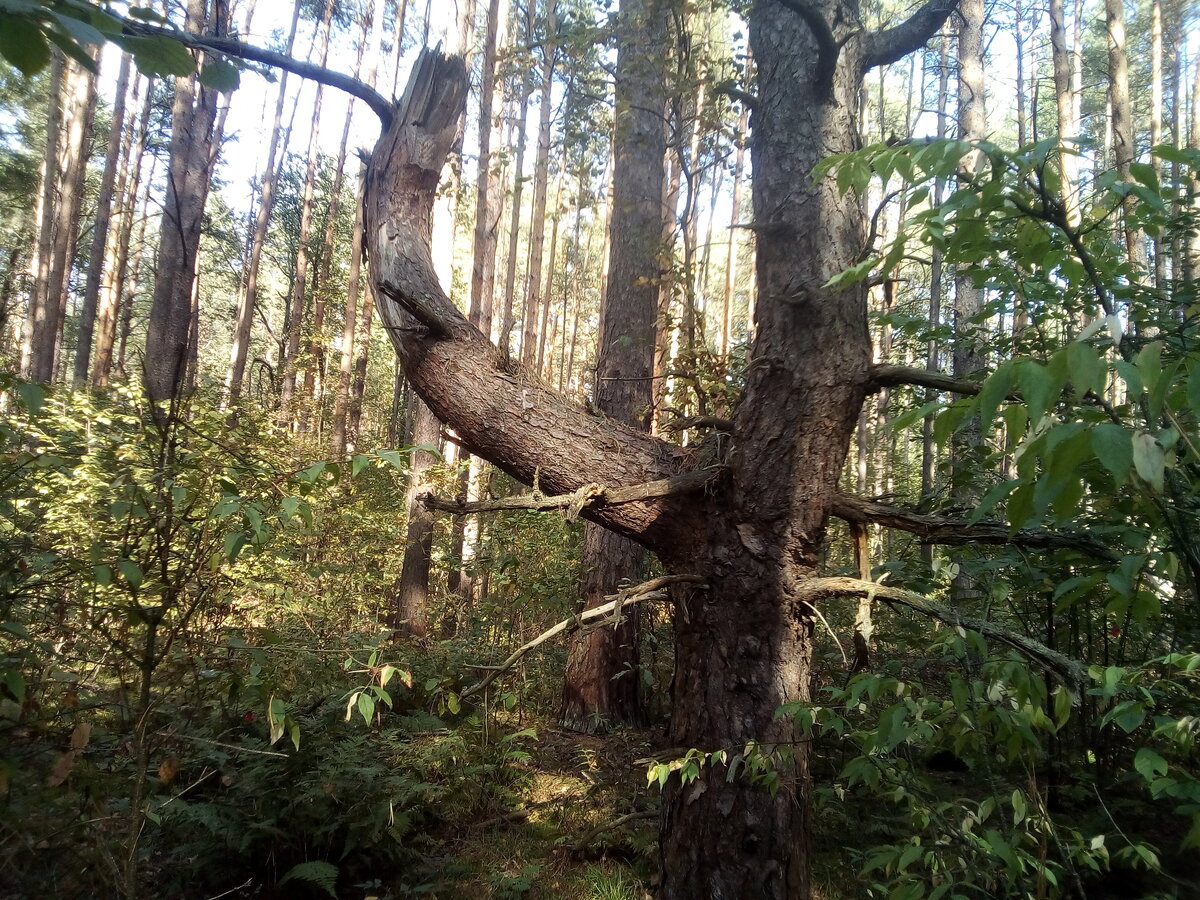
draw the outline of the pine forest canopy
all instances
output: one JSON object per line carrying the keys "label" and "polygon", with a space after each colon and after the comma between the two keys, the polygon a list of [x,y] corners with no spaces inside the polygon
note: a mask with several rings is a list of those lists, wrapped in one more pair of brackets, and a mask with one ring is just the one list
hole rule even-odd
{"label": "pine forest canopy", "polygon": [[[973,716],[1042,763],[1064,746],[1147,790],[1172,818],[1170,850],[1200,844],[1200,790],[1193,753],[1200,552],[1194,520],[1200,467],[1196,268],[1200,261],[1200,67],[1184,36],[1195,12],[1187,3],[1083,4],[985,10],[981,0],[874,7],[843,0],[762,0],[749,4],[624,0],[617,11],[576,0],[452,4],[440,30],[428,4],[301,4],[281,10],[190,0],[184,10],[0,0],[5,98],[15,124],[5,126],[0,347],[20,374],[8,403],[40,405],[40,383],[64,381],[105,391],[137,374],[158,429],[169,434],[187,397],[211,382],[232,422],[259,406],[310,455],[366,465],[368,440],[400,446],[406,409],[413,452],[397,630],[427,639],[433,509],[459,515],[449,563],[468,617],[486,512],[553,508],[584,519],[585,614],[557,627],[574,633],[562,717],[641,718],[635,679],[620,683],[619,643],[582,626],[623,584],[643,581],[645,549],[668,574],[619,593],[608,614],[669,598],[674,642],[668,744],[679,757],[650,769],[661,789],[659,897],[812,897],[821,782],[812,742],[853,732],[858,750],[837,781],[874,787],[915,762],[905,748],[943,726],[966,758]],[[956,865],[968,871],[977,852],[1038,880],[1036,894],[1084,895],[1086,870],[1111,864],[1103,841],[1061,828],[1030,766],[1027,783],[1003,798],[1005,825],[983,826],[997,803],[960,826]],[[920,618],[967,673],[943,698],[917,696],[882,669],[875,601]],[[919,839],[865,865],[888,873],[890,897],[956,896],[951,870]],[[118,565],[155,653],[155,631],[188,591],[168,592],[149,617],[137,599],[142,579]],[[420,497],[443,439],[463,465],[455,489]],[[819,654],[821,636],[850,619],[854,658],[832,673]],[[383,363],[371,335],[386,335],[404,374],[380,397]],[[490,499],[483,460],[534,492]],[[379,119],[378,140],[355,156],[356,103]],[[103,69],[119,63],[110,107],[97,103],[100,49],[107,43]],[[256,105],[236,91],[250,71],[274,77]],[[231,206],[222,178],[244,183],[255,159],[248,207]],[[860,734],[853,717],[890,696],[888,711]],[[1128,858],[1161,870],[1148,845],[1126,838]],[[481,693],[544,634],[452,703]],[[270,700],[272,742],[294,726]],[[376,702],[361,689],[349,701],[371,722]],[[150,663],[143,661],[143,709],[150,710]],[[255,117],[272,126],[251,147]]]}

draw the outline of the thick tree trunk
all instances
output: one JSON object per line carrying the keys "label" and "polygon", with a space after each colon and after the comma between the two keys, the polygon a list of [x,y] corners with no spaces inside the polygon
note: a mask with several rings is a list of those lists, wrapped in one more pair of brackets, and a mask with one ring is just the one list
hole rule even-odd
{"label": "thick tree trunk", "polygon": [[47,104],[46,142],[41,171],[41,179],[37,215],[37,242],[30,273],[32,283],[27,315],[22,334],[20,370],[22,376],[35,381],[49,381],[53,374],[52,351],[47,353],[45,334],[51,327],[51,274],[55,229],[58,221],[57,208],[59,173],[58,157],[62,122],[62,98],[64,63],[62,55],[56,50],[51,55],[50,88]]}
{"label": "thick tree trunk", "polygon": [[[614,194],[608,235],[610,244],[607,287],[602,301],[594,403],[599,411],[625,425],[647,431],[653,395],[655,325],[661,270],[659,250],[665,215],[662,203],[666,141],[663,113],[667,99],[665,64],[669,31],[665,5],[656,0],[624,1],[619,18],[614,147]],[[591,731],[610,722],[634,722],[640,719],[637,616],[635,611],[619,629],[599,628],[573,638],[569,652],[561,718],[568,726]],[[581,602],[584,610],[603,604],[624,579],[638,583],[644,565],[642,548],[589,522],[585,532]]]}

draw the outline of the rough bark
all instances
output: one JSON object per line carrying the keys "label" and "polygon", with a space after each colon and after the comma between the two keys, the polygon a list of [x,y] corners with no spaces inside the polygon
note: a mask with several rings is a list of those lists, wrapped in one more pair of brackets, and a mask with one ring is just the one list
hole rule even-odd
{"label": "rough bark", "polygon": [[32,283],[27,315],[22,334],[20,372],[23,377],[36,381],[48,381],[53,374],[53,361],[45,356],[43,335],[50,327],[50,280],[55,228],[57,223],[56,206],[59,180],[58,153],[62,121],[63,57],[55,50],[51,55],[50,88],[47,106],[46,145],[42,164],[38,207],[36,216],[37,226],[36,252],[33,257],[30,274]]}
{"label": "rough bark", "polygon": [[[618,20],[613,195],[609,231],[608,279],[602,301],[594,402],[597,409],[616,422],[647,431],[653,394],[655,327],[661,270],[659,251],[666,213],[662,205],[666,140],[663,115],[667,98],[665,63],[668,54],[666,6],[656,0],[624,0]],[[593,630],[572,640],[567,663],[561,718],[568,726],[591,731],[612,722],[634,722],[640,719],[637,616],[634,612],[619,627]],[[585,530],[582,564],[581,603],[584,611],[602,603],[621,581],[640,582],[645,559],[641,547],[592,523]]]}
{"label": "rough bark", "polygon": [[1072,62],[1067,40],[1064,0],[1050,0],[1049,10],[1051,51],[1056,98],[1056,110],[1060,151],[1059,162],[1062,179],[1061,195],[1067,212],[1069,222],[1074,225],[1079,223],[1078,176],[1077,150],[1066,142],[1078,138],[1078,124],[1075,118],[1074,82],[1072,76]]}

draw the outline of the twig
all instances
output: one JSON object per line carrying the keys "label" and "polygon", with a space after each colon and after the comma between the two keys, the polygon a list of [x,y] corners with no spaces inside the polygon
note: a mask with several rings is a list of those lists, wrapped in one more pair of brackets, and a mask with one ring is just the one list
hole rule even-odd
{"label": "twig", "polygon": [[288,758],[288,754],[275,751],[257,750],[199,737],[180,734],[173,734],[169,737],[212,745],[244,753],[284,758]]}

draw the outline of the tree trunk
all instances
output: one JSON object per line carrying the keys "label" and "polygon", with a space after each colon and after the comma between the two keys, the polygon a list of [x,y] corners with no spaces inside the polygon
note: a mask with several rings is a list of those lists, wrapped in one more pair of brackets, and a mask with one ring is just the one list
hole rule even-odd
{"label": "tree trunk", "polygon": [[502,48],[507,12],[507,0],[489,0],[481,78],[478,126],[479,142],[478,166],[476,180],[477,192],[469,318],[486,335],[491,335],[496,247],[500,215],[500,180],[492,154],[492,146],[500,142],[502,122],[499,116],[494,115],[496,62]]}
{"label": "tree trunk", "polygon": [[[1113,157],[1114,164],[1123,179],[1130,180],[1130,164],[1137,158],[1129,88],[1124,5],[1123,0],[1105,0],[1108,41],[1109,85]],[[1124,204],[1126,212],[1124,227],[1127,256],[1132,264],[1141,265],[1145,264],[1145,252],[1141,235],[1132,225],[1129,214],[1132,204],[1132,198]]]}
{"label": "tree trunk", "polygon": [[73,382],[78,389],[87,380],[103,270],[107,258],[105,253],[114,201],[114,189],[121,152],[126,100],[131,70],[131,56],[123,52],[121,59],[105,161],[97,201],[97,210],[88,262],[88,274],[83,297],[73,374]]}
{"label": "tree trunk", "polygon": [[138,202],[143,152],[153,104],[153,81],[135,78],[131,100],[136,103],[139,97],[139,87],[144,88],[145,96],[137,121],[129,123],[123,141],[122,154],[123,164],[114,199],[117,204],[115,225],[111,226],[101,287],[96,326],[94,359],[91,368],[91,382],[94,387],[106,386],[111,371],[131,239],[139,208]]}
{"label": "tree trunk", "polygon": [[536,354],[538,339],[538,321],[541,308],[541,280],[548,187],[553,79],[556,49],[557,13],[557,0],[545,0],[546,28],[542,49],[542,78],[540,90],[538,141],[534,172],[533,205],[529,241],[529,261],[523,313],[522,364],[526,367],[536,370]]}
{"label": "tree trunk", "polygon": [[[408,519],[402,570],[397,587],[395,618],[394,626],[403,632],[421,637],[428,633],[427,610],[430,566],[434,519],[433,512],[417,498],[429,487],[425,483],[425,476],[436,460],[434,454],[424,450],[413,450],[406,496]],[[414,398],[415,411],[410,441],[413,446],[437,446],[440,439],[440,425],[426,404],[418,398]]]}
{"label": "tree trunk", "polygon": [[[655,326],[661,270],[658,248],[664,225],[663,191],[666,138],[663,115],[667,100],[665,61],[669,53],[667,7],[657,0],[624,1],[618,22],[614,154],[614,194],[608,234],[610,244],[607,287],[602,302],[594,403],[599,411],[614,420],[643,431],[648,429],[653,393]],[[592,731],[608,722],[635,722],[640,719],[637,615],[632,613],[619,628],[602,627],[574,637],[569,648],[561,718],[567,726]],[[581,603],[584,610],[599,606],[625,580],[638,584],[645,562],[641,547],[590,522],[585,526]]]}
{"label": "tree trunk", "polygon": [[[218,92],[201,84],[195,75],[176,79],[167,191],[164,203],[144,367],[146,392],[151,403],[176,399],[183,386],[188,358],[192,320],[192,299],[195,265],[200,241],[203,212],[209,189],[208,168],[217,110]],[[229,10],[226,0],[213,0],[211,8],[206,8],[205,0],[189,0],[186,23],[190,31],[205,31],[222,37],[228,32]]]}
{"label": "tree trunk", "polygon": [[504,303],[499,346],[504,355],[511,354],[511,338],[514,325],[514,304],[517,254],[522,208],[524,155],[526,148],[528,102],[531,89],[531,79],[527,73],[520,78],[520,92],[517,101],[519,107],[516,146],[513,167],[512,207],[511,212],[504,291]]}
{"label": "tree trunk", "polygon": [[1070,223],[1077,224],[1079,220],[1078,175],[1077,148],[1066,143],[1078,137],[1078,124],[1075,118],[1074,82],[1071,69],[1072,60],[1067,41],[1064,0],[1049,0],[1050,33],[1053,73],[1056,95],[1056,104],[1058,135],[1060,150],[1059,162],[1062,179],[1061,194]]}
{"label": "tree trunk", "polygon": [[[289,75],[286,71],[280,74],[268,151],[245,271],[237,309],[229,369],[226,377],[227,405],[231,408],[236,407],[241,400],[257,299],[259,269],[276,197],[279,169],[276,161],[282,144],[284,156],[290,131],[282,129],[282,119]],[[295,0],[292,17],[284,52],[288,55],[292,54],[298,27],[302,1]]]}
{"label": "tree trunk", "polygon": [[22,376],[34,381],[49,381],[53,374],[52,349],[47,353],[45,333],[51,328],[51,274],[55,229],[58,221],[57,210],[59,175],[58,157],[62,122],[62,103],[64,62],[61,53],[53,51],[51,57],[50,88],[47,106],[46,143],[43,158],[37,216],[37,242],[30,273],[32,283],[28,310],[22,336],[20,371]]}

